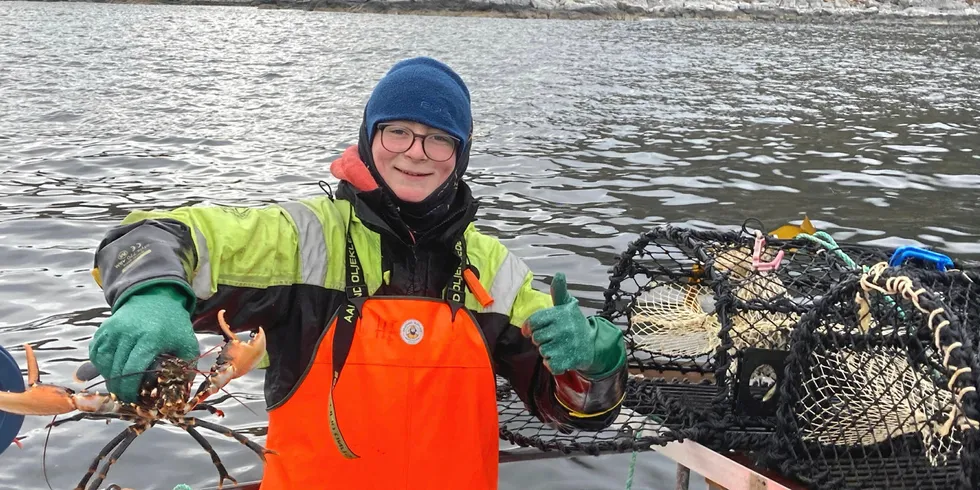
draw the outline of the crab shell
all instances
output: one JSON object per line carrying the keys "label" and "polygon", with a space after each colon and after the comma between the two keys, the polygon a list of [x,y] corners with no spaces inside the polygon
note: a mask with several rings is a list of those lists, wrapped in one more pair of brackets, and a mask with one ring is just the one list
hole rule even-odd
{"label": "crab shell", "polygon": [[155,376],[149,375],[145,376],[140,388],[138,403],[140,407],[149,410],[153,410],[163,413],[183,409],[184,405],[191,396],[192,383],[196,375],[195,369],[185,361],[177,357],[169,355],[160,355],[151,366],[150,370]]}

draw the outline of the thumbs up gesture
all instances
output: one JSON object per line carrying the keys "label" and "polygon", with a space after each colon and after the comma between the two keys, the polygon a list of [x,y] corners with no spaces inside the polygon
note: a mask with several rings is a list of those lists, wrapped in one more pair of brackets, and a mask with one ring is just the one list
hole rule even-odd
{"label": "thumbs up gesture", "polygon": [[568,293],[565,275],[559,272],[555,275],[551,287],[551,294],[554,306],[534,313],[526,320],[521,329],[524,336],[529,337],[542,355],[546,367],[553,375],[559,375],[571,370],[576,370],[586,375],[595,376],[603,375],[621,366],[625,359],[625,346],[622,339],[622,331],[602,317],[587,317],[582,313],[577,299]]}

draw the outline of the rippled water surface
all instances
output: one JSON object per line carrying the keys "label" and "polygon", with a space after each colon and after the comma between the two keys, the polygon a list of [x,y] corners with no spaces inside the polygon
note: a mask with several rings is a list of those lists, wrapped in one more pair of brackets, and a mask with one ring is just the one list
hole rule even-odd
{"label": "rippled water surface", "polygon": [[[64,383],[87,353],[88,340],[106,313],[105,301],[91,278],[92,253],[106,229],[133,209],[203,203],[258,204],[318,194],[317,179],[334,182],[327,165],[355,140],[362,107],[375,81],[399,58],[424,54],[444,59],[461,73],[471,87],[476,123],[470,182],[482,202],[481,227],[498,235],[543,278],[564,270],[586,306],[599,307],[608,266],[635,235],[663,222],[707,228],[739,226],[749,216],[773,226],[808,215],[818,227],[847,242],[926,245],[966,259],[980,259],[980,73],[980,37],[975,29],[868,25],[819,26],[689,21],[616,22],[417,17],[203,7],[0,2],[0,341],[23,366],[25,341],[35,346],[45,382]],[[184,432],[157,427],[135,441],[107,480],[141,489],[167,489],[182,481],[199,488],[214,484],[216,475],[206,454]],[[624,489],[630,455],[503,465],[501,488]],[[45,462],[53,488],[72,488],[97,452],[124,425],[85,421],[59,427],[50,435]],[[23,449],[12,447],[0,456],[0,488],[46,488],[41,465],[47,418],[25,421]],[[220,405],[227,415],[221,422],[261,438],[265,421],[259,372],[229,387],[252,411],[227,398]],[[243,482],[261,477],[259,461],[235,442],[217,436],[211,440],[233,474]],[[674,468],[655,454],[640,456],[632,488],[672,489]]]}

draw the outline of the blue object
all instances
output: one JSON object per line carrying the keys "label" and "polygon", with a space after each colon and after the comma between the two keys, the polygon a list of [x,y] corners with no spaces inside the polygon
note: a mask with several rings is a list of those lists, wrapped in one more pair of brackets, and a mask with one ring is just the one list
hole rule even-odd
{"label": "blue object", "polygon": [[375,87],[365,107],[365,119],[368,142],[372,140],[377,123],[401,119],[419,122],[447,132],[460,140],[460,147],[465,147],[470,135],[472,124],[469,91],[460,76],[444,63],[428,57],[418,57],[400,61],[394,65]]}
{"label": "blue object", "polygon": [[949,268],[955,267],[953,261],[946,255],[936,252],[912,246],[904,246],[897,248],[889,260],[889,266],[894,267],[902,265],[907,260],[911,258],[915,258],[935,263],[938,270],[945,272]]}
{"label": "blue object", "polygon": [[[0,391],[19,392],[25,391],[25,387],[22,374],[20,369],[13,357],[0,345]],[[24,419],[23,415],[14,414],[0,411],[0,454],[12,443],[17,436],[20,430]]]}

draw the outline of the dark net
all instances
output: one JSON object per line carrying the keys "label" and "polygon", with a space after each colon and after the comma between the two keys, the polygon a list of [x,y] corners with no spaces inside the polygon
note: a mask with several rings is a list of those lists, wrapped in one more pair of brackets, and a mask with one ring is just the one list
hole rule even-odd
{"label": "dark net", "polygon": [[[885,294],[868,285],[869,270],[879,274],[894,250],[869,246],[835,243],[827,234],[802,235],[790,240],[766,238],[746,229],[733,232],[706,231],[664,226],[652,229],[631,242],[610,271],[610,282],[601,314],[624,329],[631,375],[621,413],[612,425],[603,431],[562,431],[539,422],[505,381],[497,380],[501,438],[516,445],[566,453],[595,454],[652,449],[672,441],[691,439],[717,451],[738,450],[750,453],[762,463],[821,488],[910,488],[914,486],[952,488],[952,483],[974,482],[977,436],[969,421],[978,408],[976,394],[960,389],[976,379],[972,371],[958,374],[953,389],[943,387],[950,379],[949,366],[969,367],[976,359],[980,322],[976,272],[954,270],[940,273],[933,264],[910,261],[904,268],[924,290],[917,305],[944,306],[949,324],[941,334],[941,348],[948,348],[962,338],[944,365],[946,352],[934,346],[935,321],[901,293]],[[870,288],[861,317],[853,301],[862,284]],[[951,406],[959,410],[950,420]]]}
{"label": "dark net", "polygon": [[[705,274],[704,264],[696,252],[697,243],[686,230],[666,226],[657,228],[641,236],[630,244],[611,271],[610,284],[605,294],[604,308],[600,314],[624,327],[631,365],[641,370],[665,371],[683,373],[712,374],[716,368],[715,350],[718,345],[718,323],[713,314],[715,302],[711,279]],[[662,307],[654,313],[660,317],[654,322],[648,322],[650,308]]]}
{"label": "dark net", "polygon": [[[739,449],[751,450],[768,444],[775,426],[779,395],[776,387],[784,368],[783,364],[790,348],[790,335],[802,316],[836,285],[869,264],[888,260],[888,251],[866,246],[852,245],[841,248],[828,235],[820,238],[809,236],[788,240],[761,237],[759,233],[739,235],[740,245],[722,254],[708,255],[709,269],[716,275],[721,347],[718,356],[716,378],[719,388],[716,410],[721,426],[739,428],[742,435],[703,442],[716,450]],[[703,247],[709,253],[713,248]]]}
{"label": "dark net", "polygon": [[775,383],[788,347],[789,335],[801,315],[811,307],[814,301],[863,264],[887,259],[888,252],[871,247],[849,245],[845,250],[828,237],[802,237],[791,240],[768,239],[744,228],[737,232],[702,231],[662,225],[646,233],[630,244],[612,270],[602,315],[624,326],[631,367],[652,379],[660,406],[673,405],[684,415],[678,418],[694,423],[682,426],[667,425],[678,436],[695,440],[717,450],[754,447],[765,442],[775,426]]}
{"label": "dark net", "polygon": [[[649,382],[642,378],[630,377],[626,396],[620,414],[613,424],[605,430],[597,431],[561,430],[543,423],[529,413],[524,403],[505,380],[498,378],[497,394],[500,432],[500,438],[519,446],[536,448],[545,451],[558,451],[569,454],[578,453],[593,455],[614,452],[647,450],[675,439],[663,424],[671,411],[658,400]],[[684,421],[671,421],[677,425],[684,425]]]}
{"label": "dark net", "polygon": [[779,388],[778,425],[773,444],[761,456],[762,462],[817,488],[874,488],[923,489],[978,488],[980,480],[977,449],[980,408],[977,390],[978,361],[974,342],[976,325],[968,326],[945,299],[961,297],[961,312],[975,311],[974,300],[960,290],[953,278],[913,268],[891,269],[882,264],[863,274],[845,280],[803,316],[790,338],[791,348]]}

